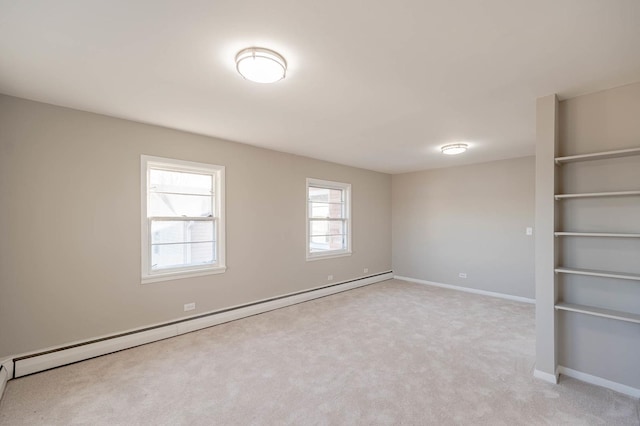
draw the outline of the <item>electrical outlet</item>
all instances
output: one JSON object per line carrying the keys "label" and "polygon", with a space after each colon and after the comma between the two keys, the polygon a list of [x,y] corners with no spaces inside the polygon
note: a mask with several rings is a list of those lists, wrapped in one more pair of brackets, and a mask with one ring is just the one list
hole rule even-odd
{"label": "electrical outlet", "polygon": [[369,269],[368,268],[364,268],[364,273],[368,273],[369,271]]}
{"label": "electrical outlet", "polygon": [[196,306],[195,302],[190,303],[184,304],[184,311],[188,311],[195,310]]}
{"label": "electrical outlet", "polygon": [[459,277],[465,279],[467,278],[467,274],[465,273],[461,273],[463,272],[459,273]]}
{"label": "electrical outlet", "polygon": [[526,230],[526,235],[529,236],[533,235],[533,228],[531,227],[527,227]]}
{"label": "electrical outlet", "polygon": [[328,281],[332,281],[334,277],[332,276],[334,275],[328,275],[327,279]]}

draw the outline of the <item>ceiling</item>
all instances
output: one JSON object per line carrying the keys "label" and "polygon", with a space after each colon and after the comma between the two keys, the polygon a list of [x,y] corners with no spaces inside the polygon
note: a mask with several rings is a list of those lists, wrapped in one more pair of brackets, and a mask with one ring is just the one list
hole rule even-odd
{"label": "ceiling", "polygon": [[[0,93],[193,132],[368,169],[395,173],[530,155],[535,151],[535,98],[554,93],[567,98],[640,80],[640,0],[269,0],[74,0],[0,0]],[[287,78],[271,86],[246,82],[235,72],[234,55],[249,46],[269,47],[284,55],[289,65]],[[472,148],[457,158],[440,154],[440,145],[467,140]]]}

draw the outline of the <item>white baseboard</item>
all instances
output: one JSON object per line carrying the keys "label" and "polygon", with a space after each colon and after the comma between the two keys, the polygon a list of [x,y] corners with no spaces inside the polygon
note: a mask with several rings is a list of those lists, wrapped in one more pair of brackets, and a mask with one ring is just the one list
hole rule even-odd
{"label": "white baseboard", "polygon": [[394,278],[400,280],[438,287],[461,291],[470,293],[483,295],[521,302],[535,304],[535,299],[532,299],[523,297],[488,291],[453,285],[439,283],[403,276],[395,275]]}
{"label": "white baseboard", "polygon": [[15,378],[118,351],[145,344],[242,318],[258,314],[363,286],[391,279],[394,275],[390,272],[359,278],[330,285],[262,300],[221,310],[204,313],[171,322],[152,325],[146,327],[100,337],[90,340],[77,342],[64,346],[51,348],[33,353],[11,358],[12,370],[15,361],[15,371],[7,372],[8,379]]}
{"label": "white baseboard", "polygon": [[571,369],[560,365],[558,368],[559,373],[566,376],[591,384],[599,386],[616,391],[617,392],[628,395],[635,398],[640,398],[640,389],[635,388],[586,373]]}
{"label": "white baseboard", "polygon": [[537,369],[534,369],[534,371],[533,376],[538,379],[554,384],[558,384],[558,372],[557,370],[555,374],[548,373]]}

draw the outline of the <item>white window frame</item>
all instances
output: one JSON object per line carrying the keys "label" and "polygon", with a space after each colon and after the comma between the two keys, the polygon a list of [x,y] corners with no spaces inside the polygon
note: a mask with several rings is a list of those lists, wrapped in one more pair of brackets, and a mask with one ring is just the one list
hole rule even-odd
{"label": "white window frame", "polygon": [[[308,261],[312,261],[340,257],[351,256],[352,252],[351,199],[351,184],[311,178],[307,178],[306,183],[306,259]],[[312,218],[310,216],[309,187],[316,187],[332,189],[338,189],[344,191],[345,204],[344,209],[345,218],[343,220],[347,228],[346,236],[347,240],[346,249],[330,250],[322,252],[311,252],[310,241],[310,230]]]}
{"label": "white window frame", "polygon": [[[165,158],[145,155],[141,155],[141,243],[142,251],[141,284],[222,273],[226,271],[225,250],[225,167],[216,165]],[[147,208],[149,197],[149,172],[150,168],[159,168],[165,170],[212,175],[215,183],[213,200],[215,211],[214,218],[216,234],[216,252],[217,262],[212,265],[184,267],[155,271],[151,269],[151,235],[150,231],[151,221],[147,216]]]}

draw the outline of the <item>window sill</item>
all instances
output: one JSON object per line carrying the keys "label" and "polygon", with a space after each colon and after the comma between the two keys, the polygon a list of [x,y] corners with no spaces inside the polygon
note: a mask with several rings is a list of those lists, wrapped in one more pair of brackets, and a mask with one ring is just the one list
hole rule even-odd
{"label": "window sill", "polygon": [[141,280],[141,284],[147,284],[155,282],[167,281],[172,280],[177,280],[187,278],[203,276],[215,274],[220,274],[226,272],[226,266],[219,266],[219,267],[196,270],[186,271],[177,271],[165,273],[160,273],[152,275],[143,276]]}
{"label": "window sill", "polygon": [[326,259],[336,258],[343,257],[347,257],[352,255],[352,252],[347,252],[330,253],[324,254],[312,254],[314,255],[307,254],[307,256],[306,260],[309,261],[314,261]]}

